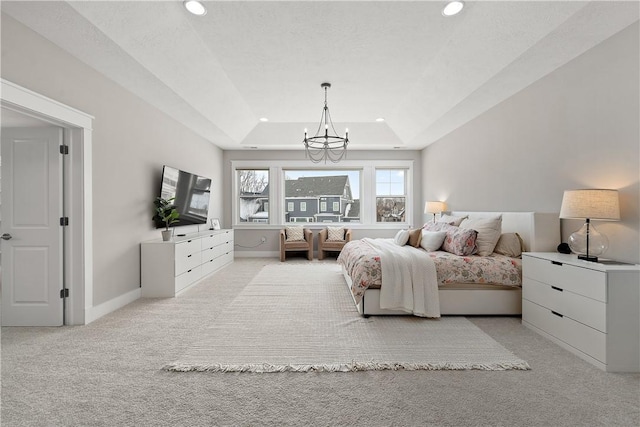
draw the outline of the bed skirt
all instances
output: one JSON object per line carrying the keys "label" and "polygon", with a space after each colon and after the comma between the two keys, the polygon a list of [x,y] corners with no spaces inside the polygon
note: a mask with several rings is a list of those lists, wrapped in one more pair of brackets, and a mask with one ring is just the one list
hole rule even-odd
{"label": "bed skirt", "polygon": [[[440,309],[441,315],[507,315],[516,316],[522,314],[522,295],[521,288],[494,285],[450,284],[439,288]],[[367,289],[360,303],[356,303],[351,291],[351,279],[343,267],[342,271],[355,304],[359,313],[364,316],[375,315],[411,315],[405,312],[381,309],[379,303],[380,289]]]}

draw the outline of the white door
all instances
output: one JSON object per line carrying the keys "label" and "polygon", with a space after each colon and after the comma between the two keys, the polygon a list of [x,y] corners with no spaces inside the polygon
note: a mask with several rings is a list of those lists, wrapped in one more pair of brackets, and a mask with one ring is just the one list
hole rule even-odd
{"label": "white door", "polygon": [[60,295],[63,284],[63,238],[60,218],[63,212],[62,193],[63,159],[59,148],[63,141],[61,128],[47,127],[43,128],[3,128],[1,146],[2,167],[1,172],[2,193],[0,231],[2,308],[1,317],[2,326],[59,326],[63,324],[63,300]]}

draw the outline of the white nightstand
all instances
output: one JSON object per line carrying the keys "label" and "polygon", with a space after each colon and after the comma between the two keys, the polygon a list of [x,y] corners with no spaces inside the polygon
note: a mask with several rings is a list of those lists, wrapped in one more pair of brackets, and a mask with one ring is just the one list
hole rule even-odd
{"label": "white nightstand", "polygon": [[523,324],[591,363],[604,370],[614,372],[640,372],[640,265],[613,265],[580,260],[574,255],[529,252],[523,254],[523,291],[522,318]]}

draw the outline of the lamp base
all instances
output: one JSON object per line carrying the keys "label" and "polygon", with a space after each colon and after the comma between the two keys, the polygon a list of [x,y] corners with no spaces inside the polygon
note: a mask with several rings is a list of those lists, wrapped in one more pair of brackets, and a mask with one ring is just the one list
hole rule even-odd
{"label": "lamp base", "polygon": [[578,259],[579,259],[592,262],[596,262],[598,261],[598,257],[594,256],[580,255],[578,255]]}

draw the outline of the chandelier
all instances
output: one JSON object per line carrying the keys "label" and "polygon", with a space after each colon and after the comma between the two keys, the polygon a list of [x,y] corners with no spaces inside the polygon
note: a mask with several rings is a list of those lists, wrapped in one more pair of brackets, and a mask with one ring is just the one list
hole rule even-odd
{"label": "chandelier", "polygon": [[[324,88],[325,94],[325,101],[318,129],[313,137],[308,137],[306,128],[304,131],[304,143],[306,152],[305,156],[315,163],[330,161],[336,163],[346,156],[348,141],[348,128],[345,132],[345,137],[338,136],[332,123],[327,102],[327,90],[331,87],[331,83],[322,83],[320,88]],[[328,134],[330,129],[333,133],[333,135]],[[324,132],[321,131],[324,127]]]}

